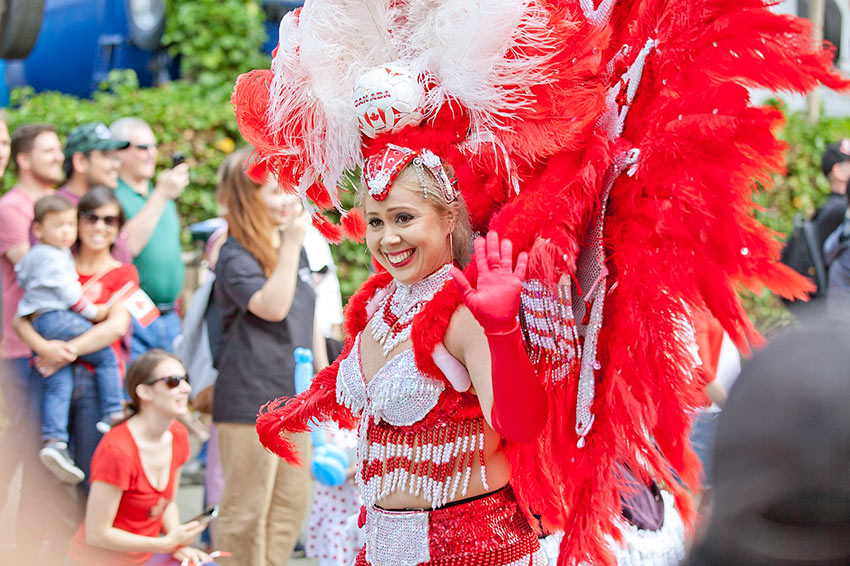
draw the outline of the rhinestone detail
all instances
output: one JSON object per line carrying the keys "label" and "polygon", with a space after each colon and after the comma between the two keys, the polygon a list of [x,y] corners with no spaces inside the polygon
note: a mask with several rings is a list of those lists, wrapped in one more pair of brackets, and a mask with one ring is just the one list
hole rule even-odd
{"label": "rhinestone detail", "polygon": [[[390,511],[373,507],[365,508],[366,547],[357,556],[354,566],[386,566],[398,564],[408,564],[418,556],[424,555],[424,545],[428,547],[429,561],[418,562],[418,566],[547,566],[546,557],[518,505],[510,487],[505,487],[480,498],[462,502],[447,508],[427,510]],[[425,517],[427,530],[421,541],[407,541],[408,534],[419,530],[424,522],[416,516]],[[378,545],[388,550],[386,554],[379,552]],[[394,548],[385,543],[385,539],[393,541]],[[370,515],[381,515],[370,519]]]}
{"label": "rhinestone detail", "polygon": [[573,312],[569,285],[558,285],[553,289],[548,288],[539,280],[528,280],[523,282],[519,318],[529,359],[535,366],[542,365],[548,379],[554,382],[562,380],[571,374],[581,357],[581,346]]}
{"label": "rhinestone detail", "polygon": [[337,379],[336,400],[360,417],[357,456],[358,465],[357,482],[365,505],[373,505],[389,494],[401,491],[426,498],[434,509],[467,493],[475,459],[480,463],[482,484],[488,490],[484,458],[484,432],[483,417],[457,421],[439,420],[433,425],[415,430],[408,428],[420,422],[433,411],[445,389],[444,383],[422,374],[416,367],[412,348],[392,357],[366,384],[359,355],[361,335],[357,335],[350,354],[340,363]]}
{"label": "rhinestone detail", "polygon": [[429,542],[428,514],[419,512],[385,511],[377,511],[367,506],[365,530],[366,535],[365,556],[368,563],[374,566],[413,566],[430,561]]}
{"label": "rhinestone detail", "polygon": [[383,354],[385,358],[398,344],[409,340],[413,318],[419,313],[426,303],[432,299],[437,292],[441,290],[450,278],[449,271],[451,267],[450,263],[443,266],[434,273],[421,281],[408,285],[393,281],[391,290],[385,300],[378,306],[378,310],[370,322],[370,332],[374,339],[383,346]]}
{"label": "rhinestone detail", "polygon": [[484,489],[489,489],[486,479],[486,467],[483,460],[483,419],[472,419],[456,422],[446,422],[437,427],[411,430],[380,423],[365,415],[360,422],[357,453],[358,471],[356,478],[361,496],[366,507],[373,505],[392,493],[405,492],[428,501],[434,509],[467,494],[475,460],[481,463],[481,476]]}
{"label": "rhinestone detail", "polygon": [[415,365],[413,349],[405,350],[392,358],[379,370],[367,384],[364,378],[359,354],[360,342],[359,334],[350,353],[339,365],[336,396],[339,403],[349,408],[355,414],[365,413],[379,421],[384,420],[395,426],[411,425],[423,419],[437,404],[445,386],[442,382],[422,374]]}

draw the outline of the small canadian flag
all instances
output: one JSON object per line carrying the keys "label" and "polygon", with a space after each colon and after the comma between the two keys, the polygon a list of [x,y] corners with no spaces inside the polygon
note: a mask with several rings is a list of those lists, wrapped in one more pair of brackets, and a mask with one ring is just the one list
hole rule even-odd
{"label": "small canadian flag", "polygon": [[118,300],[122,300],[125,307],[141,326],[145,328],[158,317],[160,313],[150,297],[138,286],[132,282],[127,282],[114,296]]}

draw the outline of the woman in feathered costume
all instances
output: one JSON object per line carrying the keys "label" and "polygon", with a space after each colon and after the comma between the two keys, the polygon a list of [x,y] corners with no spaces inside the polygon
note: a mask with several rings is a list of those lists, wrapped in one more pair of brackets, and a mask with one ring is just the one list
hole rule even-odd
{"label": "woman in feathered costume", "polygon": [[[736,285],[767,286],[782,294],[800,295],[806,283],[776,263],[777,241],[752,218],[753,180],[768,186],[770,172],[782,166],[782,146],[772,134],[782,118],[776,110],[750,107],[747,86],[792,90],[846,85],[831,73],[831,53],[810,42],[805,22],[770,12],[763,0],[442,0],[308,0],[302,10],[285,16],[271,69],[240,76],[233,100],[241,132],[258,149],[247,171],[258,179],[273,173],[285,189],[298,191],[328,239],[365,237],[377,270],[346,307],[346,347],[340,358],[315,378],[309,390],[287,403],[270,403],[257,422],[262,443],[288,460],[298,461],[285,432],[305,431],[315,418],[359,428],[358,481],[365,501],[366,544],[356,564],[543,564],[535,532],[564,531],[559,564],[614,564],[610,541],[622,538],[620,514],[627,474],[671,489],[683,518],[691,520],[690,500],[673,475],[695,487],[699,465],[687,445],[688,411],[700,403],[701,384],[689,315],[693,308],[708,308],[742,347],[758,339],[737,298]],[[343,211],[336,187],[357,168],[362,172],[361,210]],[[325,219],[320,211],[334,206],[343,213],[341,228]],[[470,232],[483,233],[469,262]]]}

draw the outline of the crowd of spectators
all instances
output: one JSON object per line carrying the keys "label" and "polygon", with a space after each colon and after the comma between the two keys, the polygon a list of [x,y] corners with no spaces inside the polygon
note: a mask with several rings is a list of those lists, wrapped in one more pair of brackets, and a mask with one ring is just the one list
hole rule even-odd
{"label": "crowd of spectators", "polygon": [[[19,486],[12,562],[60,565],[205,563],[211,555],[188,546],[207,525],[194,521],[181,525],[175,500],[183,466],[190,458],[187,402],[191,389],[185,368],[199,348],[183,349],[185,361],[170,353],[181,330],[180,296],[186,279],[180,237],[182,227],[175,203],[189,182],[189,165],[182,163],[157,173],[158,143],[148,123],[128,116],[110,124],[86,123],[73,128],[63,145],[52,124],[23,125],[10,135],[4,118],[0,120],[0,176],[9,163],[18,180],[0,200],[0,266],[3,287],[0,389],[5,416],[0,441],[0,510],[7,506],[12,484]],[[205,543],[233,552],[232,564],[286,564],[310,506],[312,487],[308,468],[291,468],[262,450],[251,425],[260,404],[291,389],[295,347],[313,348],[319,367],[327,363],[327,339],[340,338],[341,301],[331,253],[297,200],[280,191],[273,182],[258,186],[245,175],[242,165],[251,150],[234,151],[222,164],[217,195],[223,215],[206,248],[210,268],[200,320],[218,346],[205,360],[211,376],[197,405],[212,414],[212,438],[200,449],[211,488],[206,499],[222,505],[212,540]],[[309,460],[310,440],[306,434],[298,442]],[[324,315],[317,319],[317,299]]]}

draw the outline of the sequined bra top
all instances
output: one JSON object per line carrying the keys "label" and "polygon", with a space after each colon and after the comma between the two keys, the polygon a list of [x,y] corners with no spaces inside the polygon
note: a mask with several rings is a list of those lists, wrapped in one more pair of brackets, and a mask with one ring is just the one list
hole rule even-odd
{"label": "sequined bra top", "polygon": [[[486,490],[486,473],[483,456],[484,440],[482,415],[474,397],[461,395],[445,383],[422,373],[415,365],[413,349],[408,349],[391,358],[367,383],[364,378],[360,354],[360,334],[348,355],[340,364],[336,384],[336,400],[360,417],[357,454],[358,470],[356,478],[365,505],[373,505],[391,493],[404,492],[423,497],[435,508],[466,494],[474,460],[481,462],[481,476]],[[451,409],[463,406],[463,411]]]}
{"label": "sequined bra top", "polygon": [[393,357],[366,383],[363,375],[360,354],[360,335],[358,335],[350,353],[340,364],[337,380],[337,400],[352,410],[355,415],[370,416],[377,422],[385,421],[391,425],[400,426],[411,425],[423,419],[436,405],[445,388],[444,384],[420,373],[415,364],[413,349],[408,349]]}

